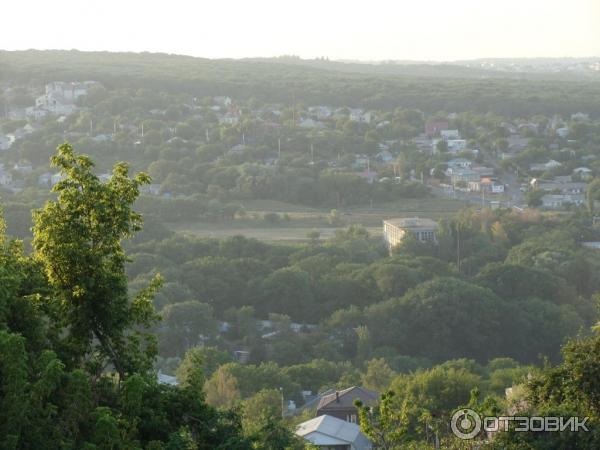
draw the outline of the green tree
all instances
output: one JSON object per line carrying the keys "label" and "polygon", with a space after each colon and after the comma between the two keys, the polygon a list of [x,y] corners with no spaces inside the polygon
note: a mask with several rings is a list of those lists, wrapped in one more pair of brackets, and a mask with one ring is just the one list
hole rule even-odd
{"label": "green tree", "polygon": [[191,347],[199,344],[201,340],[208,340],[213,338],[217,331],[217,323],[213,316],[213,308],[207,304],[192,300],[168,305],[162,310],[161,345],[162,353],[170,355],[181,355]]}
{"label": "green tree", "polygon": [[394,371],[390,367],[384,358],[375,358],[366,363],[366,371],[361,378],[363,387],[379,392],[383,392],[388,389],[395,375]]}
{"label": "green tree", "polygon": [[84,361],[102,370],[108,362],[113,365],[121,378],[132,371],[149,368],[156,351],[155,339],[137,327],[150,327],[157,319],[152,303],[152,295],[161,283],[157,278],[147,289],[143,289],[133,301],[129,302],[124,265],[127,260],[121,244],[122,239],[130,237],[141,228],[142,220],[140,215],[132,210],[132,206],[139,194],[139,187],[151,180],[143,172],[131,179],[128,174],[128,165],[124,163],[115,164],[110,181],[103,183],[93,172],[93,163],[87,156],[76,154],[70,144],[63,144],[52,159],[52,165],[59,168],[64,178],[52,188],[59,198],[47,202],[43,208],[34,212],[34,256],[43,266],[53,291],[50,299],[57,311],[56,320],[66,332],[61,338],[69,361],[76,366]]}

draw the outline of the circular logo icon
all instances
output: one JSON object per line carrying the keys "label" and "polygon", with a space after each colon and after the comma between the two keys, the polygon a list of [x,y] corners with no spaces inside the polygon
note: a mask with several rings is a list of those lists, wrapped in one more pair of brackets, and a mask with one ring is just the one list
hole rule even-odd
{"label": "circular logo icon", "polygon": [[456,411],[453,415],[451,421],[451,428],[454,435],[461,439],[471,439],[478,435],[481,430],[481,419],[478,413],[471,409],[462,409]]}

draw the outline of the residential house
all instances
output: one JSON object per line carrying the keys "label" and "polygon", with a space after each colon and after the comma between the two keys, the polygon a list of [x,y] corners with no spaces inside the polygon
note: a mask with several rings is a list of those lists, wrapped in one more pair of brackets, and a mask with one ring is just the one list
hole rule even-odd
{"label": "residential house", "polygon": [[569,205],[573,205],[580,206],[585,204],[585,196],[581,194],[546,194],[541,198],[543,208],[552,209],[561,209]]}
{"label": "residential house", "polygon": [[418,240],[422,242],[437,242],[437,234],[438,223],[432,220],[425,218],[399,218],[395,219],[383,220],[383,237],[387,247],[391,251],[395,246],[399,245],[406,236],[410,234]]}
{"label": "residential house", "polygon": [[80,97],[85,96],[90,88],[98,84],[96,81],[74,82],[67,82],[58,81],[50,83],[45,86],[45,94],[37,98],[34,110],[44,110],[50,113],[64,115],[72,114],[77,108],[75,104]]}
{"label": "residential house", "polygon": [[455,129],[451,130],[449,129],[445,129],[447,130],[441,130],[440,133],[441,138],[445,140],[456,140],[460,139],[460,135],[459,131]]}
{"label": "residential house", "polygon": [[562,163],[559,162],[554,160],[549,160],[548,162],[544,163],[535,163],[530,165],[530,170],[536,172],[544,172],[551,169],[562,166]]}
{"label": "residential house", "polygon": [[532,187],[551,193],[558,193],[566,195],[580,194],[584,194],[587,187],[587,183],[583,182],[575,182],[563,181],[555,179],[549,181],[534,179],[530,183]]}
{"label": "residential house", "polygon": [[467,184],[472,181],[480,181],[481,175],[477,171],[470,169],[465,169],[460,168],[456,169],[449,169],[450,173],[449,175],[451,180],[451,184],[463,183]]}
{"label": "residential house", "polygon": [[463,139],[449,139],[448,138],[447,143],[448,152],[453,153],[459,153],[466,150],[467,148],[467,141]]}
{"label": "residential house", "polygon": [[587,242],[583,242],[581,243],[584,247],[596,250],[600,250],[600,241],[589,241]]}
{"label": "residential house", "polygon": [[179,384],[177,378],[174,376],[163,374],[160,370],[157,374],[157,382],[160,384],[173,386],[177,386]]}
{"label": "residential house", "polygon": [[505,189],[505,185],[497,182],[489,177],[482,177],[480,181],[472,181],[468,182],[468,190],[472,192],[488,192],[494,194],[500,194],[504,193]]}
{"label": "residential house", "polygon": [[422,152],[426,152],[430,153],[431,152],[436,153],[435,142],[437,141],[434,141],[426,135],[422,134],[412,139],[412,141],[416,146],[418,150]]}
{"label": "residential house", "polygon": [[371,450],[373,447],[367,436],[363,434],[357,424],[347,422],[338,418],[327,415],[322,415],[299,424],[296,429],[295,434],[300,437],[309,442],[314,446],[322,450]]}
{"label": "residential house", "polygon": [[354,403],[358,398],[365,406],[374,405],[379,399],[379,393],[358,386],[354,386],[340,391],[336,391],[328,395],[322,397],[317,407],[316,416],[331,416],[346,422],[355,423],[359,422],[358,412]]}
{"label": "residential house", "polygon": [[562,127],[555,130],[557,135],[562,138],[567,138],[569,134],[569,128],[565,127]]}
{"label": "residential house", "polygon": [[449,169],[464,168],[462,169],[470,168],[472,167],[472,163],[473,162],[468,159],[464,158],[456,158],[449,160],[446,164]]}
{"label": "residential house", "polygon": [[429,138],[439,136],[442,130],[448,129],[449,123],[446,121],[431,121],[426,123],[425,128],[425,133]]}

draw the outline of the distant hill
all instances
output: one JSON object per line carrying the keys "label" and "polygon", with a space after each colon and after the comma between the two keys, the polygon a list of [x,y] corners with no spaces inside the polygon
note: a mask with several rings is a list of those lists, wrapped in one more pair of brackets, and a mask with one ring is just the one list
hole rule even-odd
{"label": "distant hill", "polygon": [[127,53],[29,50],[25,51],[0,51],[0,84],[38,85],[57,80],[98,80],[108,88],[148,89],[189,94],[200,97],[225,94],[240,99],[254,98],[260,101],[290,104],[293,98],[308,105],[322,104],[389,110],[397,107],[416,108],[425,111],[491,111],[510,116],[521,116],[538,113],[553,114],[569,114],[580,111],[600,116],[600,78],[573,76],[561,73],[531,73],[494,69],[482,62],[468,62],[478,67],[469,67],[460,64],[408,63],[368,63],[329,61],[324,59],[306,60],[294,57],[242,59],[209,59],[157,53]]}

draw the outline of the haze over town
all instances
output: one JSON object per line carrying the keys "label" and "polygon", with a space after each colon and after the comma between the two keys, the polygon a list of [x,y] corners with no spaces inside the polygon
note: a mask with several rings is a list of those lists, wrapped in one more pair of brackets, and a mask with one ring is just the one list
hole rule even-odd
{"label": "haze over town", "polygon": [[4,49],[62,49],[163,52],[215,58],[272,57],[290,53],[304,58],[327,57],[333,59],[447,61],[478,58],[517,57],[579,57],[600,55],[600,3],[595,0],[514,0],[398,1],[376,0],[370,2],[309,0],[292,4],[274,0],[193,2],[181,0],[169,1],[127,1],[107,0],[91,3],[72,0],[40,1],[9,1],[2,4],[3,25],[0,29],[0,43]]}

